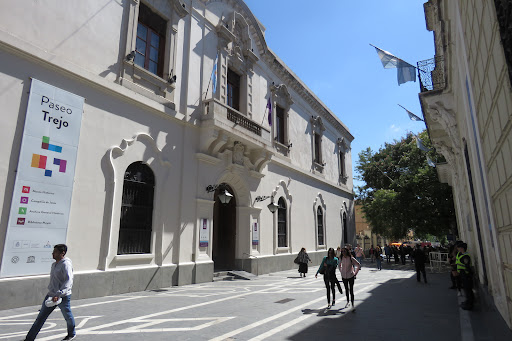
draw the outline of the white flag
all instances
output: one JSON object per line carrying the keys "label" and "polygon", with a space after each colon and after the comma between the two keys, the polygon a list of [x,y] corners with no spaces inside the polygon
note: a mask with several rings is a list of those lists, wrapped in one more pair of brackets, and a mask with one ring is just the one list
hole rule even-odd
{"label": "white flag", "polygon": [[422,119],[414,114],[404,107],[399,104],[397,104],[401,107],[406,111],[410,119],[414,121],[423,121]]}
{"label": "white flag", "polygon": [[417,146],[420,150],[425,151],[429,151],[429,149],[424,146],[421,139],[415,134],[414,135],[416,139]]}
{"label": "white flag", "polygon": [[376,47],[372,45],[375,48],[382,63],[384,68],[397,68],[397,77],[399,85],[405,83],[409,81],[416,81],[416,72],[414,66],[406,62],[395,56],[389,52]]}
{"label": "white flag", "polygon": [[428,157],[430,156],[427,156],[427,161],[428,165],[435,168],[436,166],[434,162]]}

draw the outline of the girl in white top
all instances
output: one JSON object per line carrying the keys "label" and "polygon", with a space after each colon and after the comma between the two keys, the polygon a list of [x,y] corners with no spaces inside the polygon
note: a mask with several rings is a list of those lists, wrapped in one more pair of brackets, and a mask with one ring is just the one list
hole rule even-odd
{"label": "girl in white top", "polygon": [[339,268],[345,288],[347,303],[345,307],[349,307],[349,294],[350,296],[350,300],[354,311],[355,311],[354,302],[354,290],[353,292],[354,281],[358,272],[360,268],[360,264],[350,253],[346,247],[341,250],[342,255],[339,264]]}

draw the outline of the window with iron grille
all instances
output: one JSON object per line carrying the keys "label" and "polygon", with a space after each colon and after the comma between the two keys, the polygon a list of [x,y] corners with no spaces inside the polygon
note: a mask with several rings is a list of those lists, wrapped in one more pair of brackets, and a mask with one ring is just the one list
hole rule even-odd
{"label": "window with iron grille", "polygon": [[152,223],[154,192],[154,185],[155,181],[153,171],[146,165],[141,162],[134,162],[125,170],[122,203],[121,207],[119,237],[118,246],[118,254],[139,254],[151,252]]}
{"label": "window with iron grille", "polygon": [[285,200],[281,197],[278,201],[278,247],[287,247],[287,209]]}
{"label": "window with iron grille", "polygon": [[345,152],[340,150],[339,153],[339,173],[342,178],[346,176],[345,171]]}
{"label": "window with iron grille", "polygon": [[317,133],[314,133],[314,150],[315,154],[314,157],[314,161],[318,164],[322,164],[321,151],[321,135]]}
{"label": "window with iron grille", "polygon": [[165,49],[165,39],[167,22],[142,3],[141,2],[139,9],[135,55],[134,63],[155,74],[163,78],[164,55]]}
{"label": "window with iron grille", "polygon": [[318,207],[317,210],[317,229],[318,241],[318,245],[324,245],[324,235],[323,216],[323,211],[321,207]]}
{"label": "window with iron grille", "polygon": [[284,144],[285,144],[285,116],[284,109],[279,106],[276,106],[276,139],[279,143]]}
{"label": "window with iron grille", "polygon": [[227,77],[227,105],[236,110],[240,112],[240,76],[235,72],[228,68]]}

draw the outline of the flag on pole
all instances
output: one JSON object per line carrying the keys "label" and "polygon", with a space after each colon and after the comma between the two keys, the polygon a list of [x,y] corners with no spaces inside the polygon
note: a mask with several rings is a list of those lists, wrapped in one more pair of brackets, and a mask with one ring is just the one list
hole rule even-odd
{"label": "flag on pole", "polygon": [[399,104],[397,104],[401,107],[406,111],[410,119],[414,121],[423,121],[422,119],[411,112],[404,107]]}
{"label": "flag on pole", "polygon": [[218,55],[218,51],[215,59],[213,68],[211,76],[212,87],[212,93],[214,94],[216,93],[217,77],[217,73]]}
{"label": "flag on pole", "polygon": [[272,95],[270,95],[268,99],[266,108],[268,109],[268,120],[269,126],[272,126],[272,103],[271,99]]}
{"label": "flag on pole", "polygon": [[428,165],[435,168],[436,166],[434,162],[428,157],[430,156],[427,156],[427,161]]}
{"label": "flag on pole", "polygon": [[389,52],[381,49],[376,46],[369,44],[375,48],[381,61],[384,68],[397,68],[397,74],[398,84],[400,85],[409,81],[413,81],[416,82],[416,68],[412,65],[395,56]]}
{"label": "flag on pole", "polygon": [[417,147],[421,150],[427,152],[425,151],[429,151],[429,149],[424,146],[421,139],[415,134],[412,134],[415,136],[416,140]]}

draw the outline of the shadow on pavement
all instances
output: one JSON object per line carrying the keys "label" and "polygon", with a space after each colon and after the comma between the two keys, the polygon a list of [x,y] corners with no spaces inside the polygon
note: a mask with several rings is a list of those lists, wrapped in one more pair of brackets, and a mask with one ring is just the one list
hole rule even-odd
{"label": "shadow on pavement", "polygon": [[[427,273],[428,284],[417,282],[415,273],[409,272],[413,276],[409,278],[392,279],[380,284],[369,292],[370,296],[362,300],[361,294],[355,296],[356,312],[348,313],[352,309],[328,310],[311,308],[302,310],[303,314],[316,314],[317,322],[289,338],[289,340],[306,341],[317,339],[326,339],[339,337],[362,340],[430,340],[461,340],[459,317],[459,312],[456,293],[448,289],[449,283],[449,275],[445,273],[439,274]],[[336,295],[337,303],[345,305],[345,294],[340,298]],[[358,280],[355,281],[354,291],[358,291]]]}

